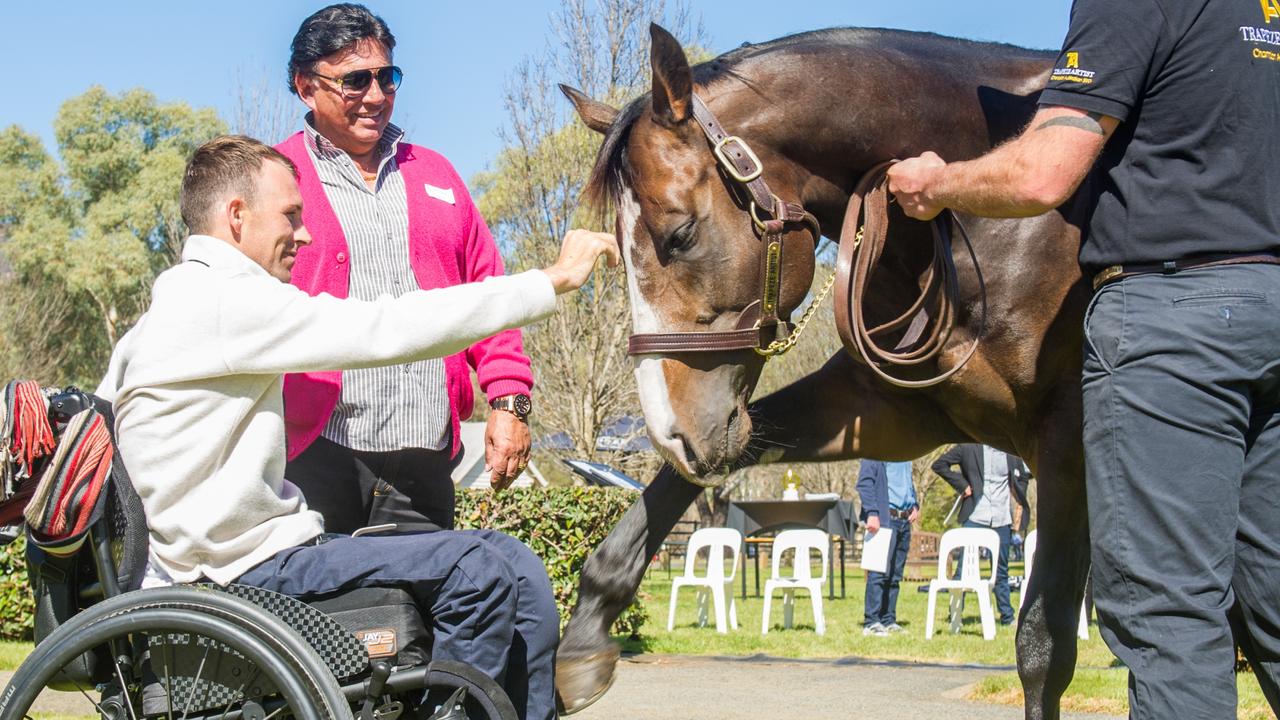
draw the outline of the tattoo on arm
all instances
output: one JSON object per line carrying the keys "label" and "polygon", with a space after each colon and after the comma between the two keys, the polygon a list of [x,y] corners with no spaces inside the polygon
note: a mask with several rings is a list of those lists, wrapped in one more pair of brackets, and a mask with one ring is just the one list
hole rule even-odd
{"label": "tattoo on arm", "polygon": [[1107,135],[1100,122],[1103,115],[1095,112],[1088,112],[1086,117],[1076,116],[1062,116],[1049,119],[1037,127],[1037,131],[1056,126],[1077,128],[1100,135]]}

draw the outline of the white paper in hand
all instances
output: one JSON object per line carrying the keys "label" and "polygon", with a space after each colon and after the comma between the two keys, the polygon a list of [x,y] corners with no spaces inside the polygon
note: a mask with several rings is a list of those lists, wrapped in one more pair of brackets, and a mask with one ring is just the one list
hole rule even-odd
{"label": "white paper in hand", "polygon": [[861,568],[868,571],[883,573],[887,573],[893,528],[882,527],[876,533],[865,535],[862,550]]}

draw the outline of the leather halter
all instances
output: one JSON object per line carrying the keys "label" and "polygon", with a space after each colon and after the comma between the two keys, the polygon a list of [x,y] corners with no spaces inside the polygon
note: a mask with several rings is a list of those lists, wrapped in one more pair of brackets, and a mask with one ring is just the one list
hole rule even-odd
{"label": "leather halter", "polygon": [[[970,238],[957,217],[947,210],[932,221],[933,259],[919,296],[903,314],[885,324],[867,329],[864,311],[868,286],[888,240],[888,209],[887,170],[896,160],[872,167],[859,181],[850,198],[844,218],[836,270],[835,320],[844,348],[886,382],[904,388],[925,388],[941,383],[963,368],[974,355],[986,330],[987,312],[985,283]],[[742,309],[734,330],[632,334],[627,346],[630,355],[714,352],[752,350],[769,358],[771,342],[787,337],[789,324],[778,317],[784,235],[788,226],[803,225],[809,230],[815,247],[821,234],[818,220],[797,203],[786,202],[774,194],[763,177],[763,165],[744,139],[728,134],[698,95],[692,94],[693,115],[704,132],[723,171],[750,195],[748,209],[754,228],[764,242],[761,298]],[[916,366],[937,358],[953,334],[960,299],[950,231],[953,224],[960,232],[977,273],[982,309],[981,327],[968,350],[954,367],[922,380],[901,379],[889,374],[884,368]],[[906,327],[904,335],[891,351],[880,346],[875,338]]]}
{"label": "leather halter", "polygon": [[711,144],[721,170],[749,195],[748,210],[756,233],[764,242],[761,273],[761,297],[742,310],[733,330],[632,334],[629,339],[628,352],[632,355],[764,350],[775,340],[787,336],[788,325],[778,314],[784,252],[784,236],[788,228],[800,225],[808,229],[815,248],[821,233],[818,221],[799,204],[785,201],[774,194],[763,177],[763,165],[744,139],[728,134],[698,95],[692,94],[693,116]]}
{"label": "leather halter", "polygon": [[[933,237],[933,259],[918,297],[904,313],[883,324],[868,330],[864,312],[870,280],[881,258],[888,239],[888,205],[887,172],[894,160],[875,166],[862,177],[851,196],[844,219],[837,260],[835,310],[836,326],[846,351],[863,362],[880,378],[898,387],[921,388],[939,384],[963,368],[972,357],[985,333],[987,316],[985,283],[970,238],[957,217],[947,209],[930,223]],[[952,335],[960,301],[956,269],[953,256],[951,227],[953,223],[959,230],[976,269],[982,308],[981,325],[978,334],[960,361],[947,371],[922,380],[908,380],[889,375],[884,368],[915,366],[937,358]],[[876,338],[903,328],[907,330],[892,350],[886,350],[876,342]]]}

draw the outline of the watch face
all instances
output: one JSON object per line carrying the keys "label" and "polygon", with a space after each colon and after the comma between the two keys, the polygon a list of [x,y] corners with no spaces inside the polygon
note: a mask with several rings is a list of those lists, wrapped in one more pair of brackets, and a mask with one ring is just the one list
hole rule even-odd
{"label": "watch face", "polygon": [[527,416],[531,411],[531,398],[527,395],[519,394],[514,396],[514,408],[516,413],[522,417]]}

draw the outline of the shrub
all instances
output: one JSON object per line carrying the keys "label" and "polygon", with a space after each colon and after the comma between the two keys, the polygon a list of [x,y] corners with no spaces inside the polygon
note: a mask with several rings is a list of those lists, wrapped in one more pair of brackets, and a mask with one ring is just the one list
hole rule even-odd
{"label": "shrub", "polygon": [[34,619],[34,600],[28,584],[25,553],[25,539],[20,539],[0,548],[0,639],[11,640],[29,640],[33,637]]}
{"label": "shrub", "polygon": [[[530,547],[546,565],[560,613],[562,627],[576,601],[578,579],[587,556],[606,536],[636,498],[636,494],[623,490],[577,487],[558,487],[545,489],[512,489],[498,493],[483,491],[461,491],[457,498],[457,528],[462,529],[495,529],[516,537]],[[647,617],[641,603],[634,601],[623,613],[615,625],[614,632],[636,637]]]}

